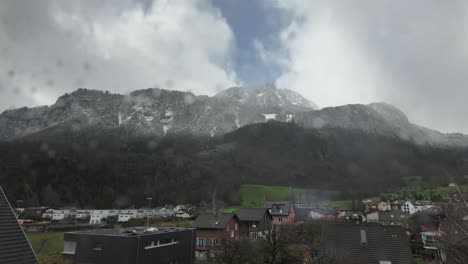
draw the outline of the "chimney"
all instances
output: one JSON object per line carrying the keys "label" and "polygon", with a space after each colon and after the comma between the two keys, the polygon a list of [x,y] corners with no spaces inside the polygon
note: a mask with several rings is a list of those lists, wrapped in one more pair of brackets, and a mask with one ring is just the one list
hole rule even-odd
{"label": "chimney", "polygon": [[367,239],[366,232],[364,228],[365,227],[361,227],[360,233],[361,235],[361,244],[367,244]]}

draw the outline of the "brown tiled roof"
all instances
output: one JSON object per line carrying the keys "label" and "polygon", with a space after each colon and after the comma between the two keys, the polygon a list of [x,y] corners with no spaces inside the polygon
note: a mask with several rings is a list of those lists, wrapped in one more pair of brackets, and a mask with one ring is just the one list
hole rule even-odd
{"label": "brown tiled roof", "polygon": [[37,263],[37,260],[32,248],[16,218],[12,209],[1,187],[0,188],[0,264],[28,264]]}
{"label": "brown tiled roof", "polygon": [[[409,240],[402,227],[396,226],[385,226],[373,224],[368,224],[334,223],[332,224],[324,224],[322,232],[322,236],[319,248],[319,258],[326,262],[323,263],[352,264],[358,263],[363,264],[375,264],[381,261],[391,261],[392,264],[413,264]],[[361,243],[362,230],[365,233],[366,243]]]}

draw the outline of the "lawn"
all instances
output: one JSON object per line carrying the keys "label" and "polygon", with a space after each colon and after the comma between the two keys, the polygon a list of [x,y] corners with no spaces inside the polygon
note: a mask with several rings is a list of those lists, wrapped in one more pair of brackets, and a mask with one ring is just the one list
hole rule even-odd
{"label": "lawn", "polygon": [[26,233],[29,240],[33,247],[36,252],[62,252],[63,250],[64,232],[29,232],[31,233]]}
{"label": "lawn", "polygon": [[345,208],[349,207],[349,209],[352,205],[352,201],[350,200],[334,200],[336,201],[331,201],[330,206],[333,208]]}
{"label": "lawn", "polygon": [[242,205],[232,205],[225,208],[224,212],[232,212],[236,210],[241,207],[247,208],[264,207],[264,200],[277,201],[281,201],[288,200],[289,194],[294,194],[301,193],[305,191],[305,189],[297,188],[293,188],[282,186],[259,185],[251,184],[243,184],[240,189],[242,200]]}

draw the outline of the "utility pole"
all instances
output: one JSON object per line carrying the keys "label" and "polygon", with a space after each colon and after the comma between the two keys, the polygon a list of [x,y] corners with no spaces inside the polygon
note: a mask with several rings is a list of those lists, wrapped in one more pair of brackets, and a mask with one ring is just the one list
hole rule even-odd
{"label": "utility pole", "polygon": [[149,225],[149,213],[151,206],[151,202],[152,198],[148,197],[149,198],[145,198],[148,200],[149,206],[148,204],[147,217],[147,221],[146,225],[148,229]]}

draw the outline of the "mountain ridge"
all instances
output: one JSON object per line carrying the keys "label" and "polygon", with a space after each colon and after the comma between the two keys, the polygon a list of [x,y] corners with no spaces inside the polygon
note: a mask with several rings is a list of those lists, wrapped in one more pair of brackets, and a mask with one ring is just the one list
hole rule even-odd
{"label": "mountain ridge", "polygon": [[101,127],[107,129],[123,128],[129,133],[136,136],[147,135],[163,136],[169,133],[185,132],[197,135],[222,135],[246,125],[274,120],[284,122],[295,122],[307,128],[320,129],[324,127],[333,127],[356,130],[371,134],[375,134],[402,139],[420,145],[451,147],[468,147],[468,136],[458,133],[443,133],[413,124],[401,110],[394,106],[386,103],[354,104],[318,109],[316,105],[292,90],[278,89],[270,85],[250,86],[232,87],[222,91],[213,96],[198,95],[188,92],[159,89],[155,88],[136,90],[126,95],[97,90],[79,89],[71,93],[60,96],[53,105],[30,108],[26,107],[4,111],[0,116],[0,140],[9,141],[32,135],[58,125],[68,126],[77,131],[83,130],[87,127]]}

